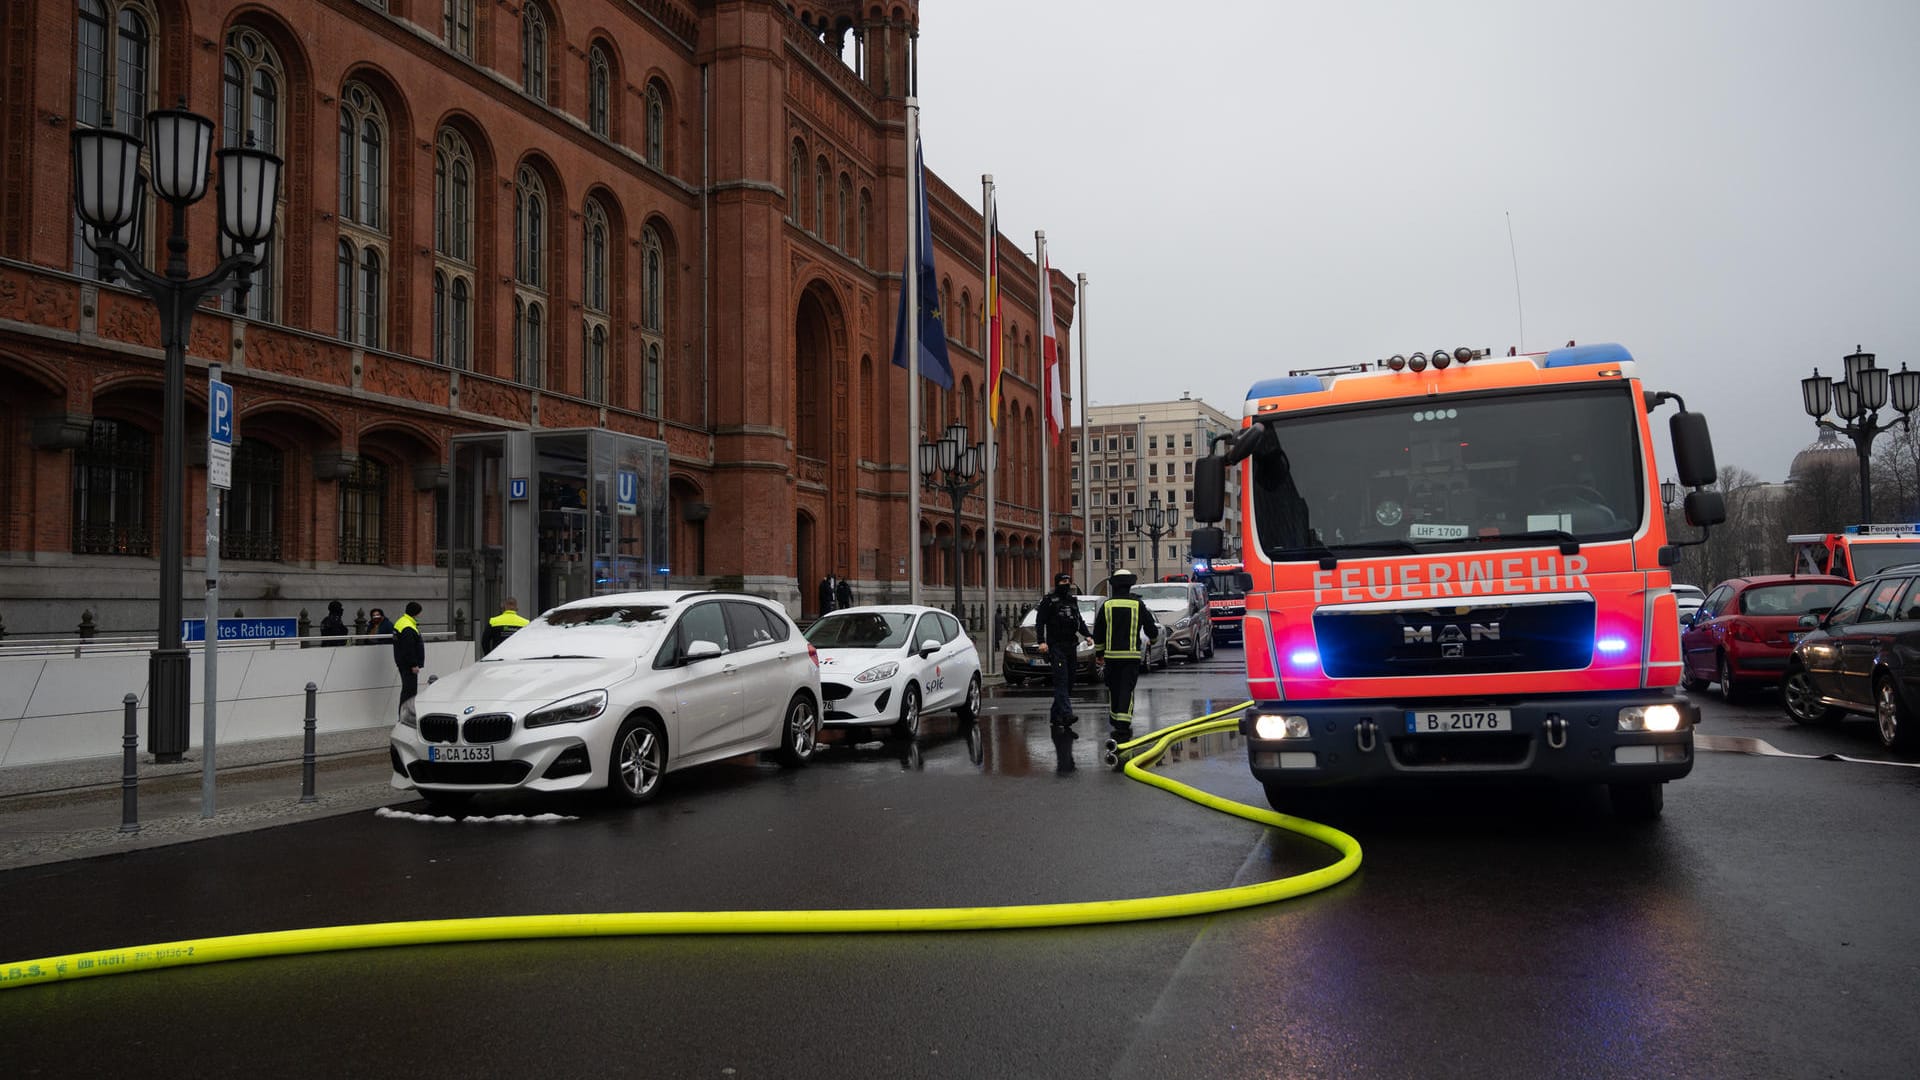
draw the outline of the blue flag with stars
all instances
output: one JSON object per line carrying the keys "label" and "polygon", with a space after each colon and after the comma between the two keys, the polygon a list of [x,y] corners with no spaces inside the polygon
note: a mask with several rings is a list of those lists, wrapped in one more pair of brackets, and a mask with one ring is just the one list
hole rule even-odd
{"label": "blue flag with stars", "polygon": [[[949,391],[954,384],[947,341],[944,333],[937,276],[934,265],[932,236],[927,211],[924,165],[916,138],[913,168],[910,173],[919,235],[919,264],[917,276],[909,266],[903,276],[903,282],[914,279],[917,289],[919,328],[919,373]],[[903,286],[896,322],[892,359],[894,366],[908,368],[907,293]]]}

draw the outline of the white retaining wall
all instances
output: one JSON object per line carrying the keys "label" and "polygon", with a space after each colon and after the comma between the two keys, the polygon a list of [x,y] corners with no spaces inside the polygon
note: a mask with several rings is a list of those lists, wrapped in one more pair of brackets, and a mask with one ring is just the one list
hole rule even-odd
{"label": "white retaining wall", "polygon": [[[330,732],[391,726],[397,714],[399,681],[390,646],[381,645],[297,648],[223,644],[218,655],[217,737],[220,745],[302,734],[306,683],[317,685],[316,730]],[[148,655],[144,650],[87,655],[0,659],[0,767],[120,754],[126,693],[139,694],[138,731],[142,757],[149,755],[147,697]],[[429,641],[421,682],[456,671],[473,661],[472,641]],[[192,679],[189,729],[191,746],[200,746],[204,725],[204,658],[199,647],[190,645]]]}

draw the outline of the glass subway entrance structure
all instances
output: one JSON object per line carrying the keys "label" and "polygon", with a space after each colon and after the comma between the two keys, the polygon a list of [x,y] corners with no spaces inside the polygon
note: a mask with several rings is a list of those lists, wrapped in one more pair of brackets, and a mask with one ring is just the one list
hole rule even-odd
{"label": "glass subway entrance structure", "polygon": [[665,442],[598,429],[566,429],[457,435],[453,438],[447,563],[449,610],[468,611],[467,633],[472,638],[509,596],[516,598],[521,613],[530,617],[559,604],[596,594],[652,588],[663,581],[671,565],[668,547],[668,449]]}

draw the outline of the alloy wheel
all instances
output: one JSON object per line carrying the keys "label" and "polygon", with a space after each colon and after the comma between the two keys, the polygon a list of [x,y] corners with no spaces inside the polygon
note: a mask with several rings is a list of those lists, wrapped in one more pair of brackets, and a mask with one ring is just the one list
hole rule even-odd
{"label": "alloy wheel", "polygon": [[1876,683],[1876,718],[1883,745],[1892,746],[1899,740],[1899,714],[1897,692],[1891,680],[1883,678]]}
{"label": "alloy wheel", "polygon": [[661,773],[660,744],[654,732],[648,727],[640,726],[630,729],[622,741],[619,752],[619,771],[623,786],[635,798],[647,796],[658,783]]}
{"label": "alloy wheel", "polygon": [[1783,695],[1786,708],[1791,718],[1800,723],[1811,723],[1819,719],[1823,710],[1818,701],[1807,672],[1797,668],[1789,673],[1783,684]]}
{"label": "alloy wheel", "polygon": [[788,719],[790,734],[790,743],[796,756],[802,759],[809,758],[814,751],[818,732],[817,718],[810,701],[800,696],[790,705]]}

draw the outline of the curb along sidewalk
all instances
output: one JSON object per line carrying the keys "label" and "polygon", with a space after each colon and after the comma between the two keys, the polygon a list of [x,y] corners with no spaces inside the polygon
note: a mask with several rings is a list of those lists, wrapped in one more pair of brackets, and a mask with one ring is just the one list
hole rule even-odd
{"label": "curb along sidewalk", "polygon": [[301,804],[302,737],[247,741],[218,749],[214,818],[200,818],[202,764],[196,748],[179,764],[156,765],[144,751],[139,755],[138,832],[121,833],[122,755],[0,768],[0,871],[164,846],[410,801],[416,796],[390,788],[387,728],[318,734],[316,741],[315,803]]}

